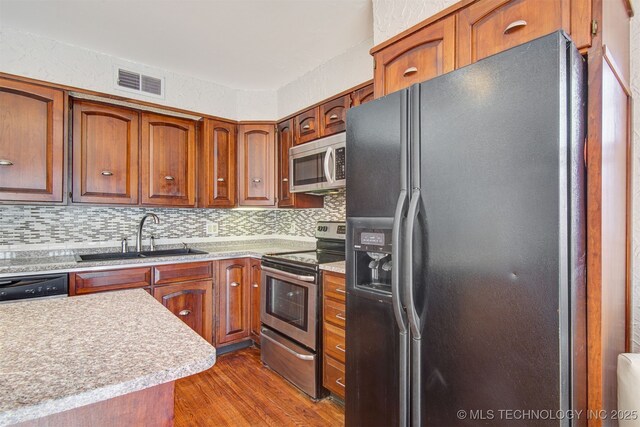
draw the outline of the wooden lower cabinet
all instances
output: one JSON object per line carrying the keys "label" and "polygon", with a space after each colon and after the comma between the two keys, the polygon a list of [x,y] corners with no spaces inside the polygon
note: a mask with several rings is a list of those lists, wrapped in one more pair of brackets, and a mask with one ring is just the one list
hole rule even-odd
{"label": "wooden lower cabinet", "polygon": [[343,274],[323,272],[323,358],[323,386],[342,399],[345,399],[345,373],[346,351],[345,329],[346,319],[346,307],[344,295],[341,291],[345,289],[345,278]]}
{"label": "wooden lower cabinet", "polygon": [[250,298],[250,285],[249,258],[238,258],[218,261],[217,300],[216,345],[228,344],[248,339],[250,335],[250,318],[249,314]]}
{"label": "wooden lower cabinet", "polygon": [[195,281],[170,284],[153,288],[153,296],[160,302],[170,311],[206,340],[212,343],[212,332],[213,284],[212,280],[205,280],[201,281]]}
{"label": "wooden lower cabinet", "polygon": [[250,282],[250,336],[255,342],[259,343],[260,337],[260,304],[261,282],[261,275],[262,273],[260,260],[251,258],[250,261],[250,274],[251,278]]}
{"label": "wooden lower cabinet", "polygon": [[71,273],[69,276],[69,295],[71,296],[101,292],[119,290],[138,288],[149,288],[151,285],[151,267],[134,268],[100,271],[91,271]]}

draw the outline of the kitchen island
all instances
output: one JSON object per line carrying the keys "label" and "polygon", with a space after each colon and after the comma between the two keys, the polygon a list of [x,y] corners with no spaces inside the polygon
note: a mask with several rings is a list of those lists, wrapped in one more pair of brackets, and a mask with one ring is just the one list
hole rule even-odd
{"label": "kitchen island", "polygon": [[73,297],[0,304],[0,425],[22,424],[27,425],[173,425],[174,381],[210,368],[215,362],[215,349],[142,289],[136,289]]}

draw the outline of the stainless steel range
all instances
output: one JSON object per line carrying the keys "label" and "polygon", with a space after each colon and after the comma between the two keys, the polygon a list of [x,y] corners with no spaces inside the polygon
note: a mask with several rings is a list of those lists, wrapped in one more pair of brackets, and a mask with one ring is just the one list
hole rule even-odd
{"label": "stainless steel range", "polygon": [[263,362],[313,398],[319,398],[327,394],[321,386],[321,334],[319,333],[321,309],[320,304],[319,266],[324,263],[343,261],[345,257],[345,243],[346,227],[344,222],[318,222],[316,229],[316,251],[291,252],[265,255],[262,260],[261,317],[262,322],[261,339],[261,357]]}

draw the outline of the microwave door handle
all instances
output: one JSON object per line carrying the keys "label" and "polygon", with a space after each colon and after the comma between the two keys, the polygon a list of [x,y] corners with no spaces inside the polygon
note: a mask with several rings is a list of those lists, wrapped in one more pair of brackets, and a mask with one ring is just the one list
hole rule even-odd
{"label": "microwave door handle", "polygon": [[328,183],[333,183],[333,180],[330,173],[330,169],[329,167],[331,156],[333,150],[332,147],[328,147],[325,155],[324,162],[324,171],[326,179]]}

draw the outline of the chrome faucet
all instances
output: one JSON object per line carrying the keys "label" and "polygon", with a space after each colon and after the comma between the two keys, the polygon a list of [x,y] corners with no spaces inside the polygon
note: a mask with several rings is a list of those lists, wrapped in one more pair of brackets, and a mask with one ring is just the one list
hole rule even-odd
{"label": "chrome faucet", "polygon": [[140,252],[142,249],[142,233],[144,225],[145,222],[148,217],[152,217],[155,224],[159,224],[160,222],[158,216],[152,213],[148,213],[144,215],[140,221],[137,233],[136,246],[136,252]]}

